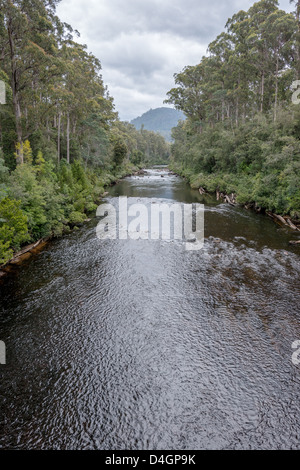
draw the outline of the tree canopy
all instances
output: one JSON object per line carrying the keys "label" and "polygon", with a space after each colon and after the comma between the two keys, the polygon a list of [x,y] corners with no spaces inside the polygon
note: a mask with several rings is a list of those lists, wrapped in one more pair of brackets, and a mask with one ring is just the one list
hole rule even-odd
{"label": "tree canopy", "polygon": [[[300,158],[299,105],[292,104],[293,85],[300,77],[299,30],[300,1],[294,1],[296,9],[294,13],[287,13],[279,9],[277,0],[260,0],[247,11],[240,11],[227,21],[226,28],[208,47],[208,53],[198,65],[185,67],[182,72],[175,74],[175,87],[169,91],[167,101],[186,114],[187,120],[175,129],[173,135],[175,142],[172,148],[173,165],[185,174],[194,175],[193,185],[200,184],[214,190],[222,186],[224,190],[238,192],[240,202],[254,202],[267,209],[300,217],[299,172]],[[228,176],[228,188],[224,182],[224,174]]]}
{"label": "tree canopy", "polygon": [[[75,42],[79,33],[58,18],[55,10],[59,0],[0,0],[0,80],[6,84],[6,104],[0,104],[0,264],[6,262],[14,251],[24,243],[49,235],[58,235],[72,226],[82,222],[88,212],[96,208],[95,204],[104,192],[104,186],[133,171],[135,165],[151,164],[169,159],[169,146],[161,136],[149,131],[137,131],[131,124],[120,122],[113,100],[102,78],[100,60],[87,50],[87,46]],[[13,222],[19,219],[19,226]]]}

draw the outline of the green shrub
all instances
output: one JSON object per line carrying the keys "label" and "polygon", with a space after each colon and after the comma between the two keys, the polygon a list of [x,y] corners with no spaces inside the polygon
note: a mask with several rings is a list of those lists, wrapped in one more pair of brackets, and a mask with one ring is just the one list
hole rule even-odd
{"label": "green shrub", "polygon": [[70,224],[75,226],[76,225],[81,224],[85,221],[86,217],[85,214],[83,214],[77,211],[72,211],[69,215],[69,222]]}

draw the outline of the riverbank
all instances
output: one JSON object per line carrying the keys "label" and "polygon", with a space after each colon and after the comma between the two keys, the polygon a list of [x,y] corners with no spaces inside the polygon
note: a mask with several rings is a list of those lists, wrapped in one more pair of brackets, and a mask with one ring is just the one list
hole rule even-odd
{"label": "riverbank", "polygon": [[[86,218],[80,217],[65,224],[61,232],[59,233],[52,233],[49,235],[38,240],[33,240],[33,242],[27,245],[23,245],[20,250],[14,252],[12,257],[5,263],[0,266],[0,279],[13,270],[15,266],[18,266],[31,257],[43,250],[48,243],[55,238],[61,237],[69,233],[80,226],[90,221],[90,216],[93,211],[85,211],[81,214]],[[110,174],[103,177],[103,180],[108,183],[104,186],[104,192],[94,199],[94,203],[100,203],[103,198],[108,194],[105,190],[111,186],[115,185],[123,179],[129,176],[136,176],[144,174],[144,169],[133,165],[126,165],[118,171],[115,175]]]}
{"label": "riverbank", "polygon": [[[293,217],[289,214],[278,214],[274,212],[267,207],[254,201],[250,201],[244,196],[247,192],[247,187],[252,183],[249,179],[243,183],[242,178],[238,178],[238,176],[226,174],[221,174],[217,175],[213,174],[206,175],[202,174],[193,174],[190,170],[186,169],[185,170],[175,165],[170,165],[169,167],[172,173],[184,178],[189,185],[193,189],[199,190],[200,194],[206,194],[215,195],[216,199],[233,206],[239,206],[244,208],[247,210],[252,210],[259,214],[265,214],[273,219],[275,223],[288,228],[295,233],[300,232],[300,220],[297,214]],[[290,243],[297,244],[294,240]],[[241,185],[243,189],[241,191]]]}
{"label": "riverbank", "polygon": [[52,237],[48,237],[26,246],[21,250],[19,252],[15,253],[12,259],[8,261],[5,265],[0,266],[0,280],[7,274],[11,272],[15,267],[21,265],[25,261],[35,254],[37,254],[43,250],[47,245],[51,238]]}

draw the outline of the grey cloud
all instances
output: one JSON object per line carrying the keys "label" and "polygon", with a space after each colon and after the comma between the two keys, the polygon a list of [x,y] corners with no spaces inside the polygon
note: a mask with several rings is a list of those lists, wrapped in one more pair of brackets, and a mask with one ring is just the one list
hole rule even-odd
{"label": "grey cloud", "polygon": [[64,5],[70,5],[70,11],[76,14],[76,10],[81,10],[81,21],[85,30],[103,40],[109,39],[123,33],[128,34],[150,32],[161,32],[173,34],[202,41],[214,36],[223,28],[229,16],[241,9],[250,7],[252,0],[210,0],[209,2],[198,0],[153,0],[149,1],[133,0],[102,0],[99,4],[98,0],[90,0],[87,5],[77,0],[63,0]]}
{"label": "grey cloud", "polygon": [[113,40],[109,43],[105,43],[106,47],[105,54],[103,54],[106,66],[118,69],[125,73],[129,74],[140,75],[140,76],[152,74],[156,71],[161,69],[162,62],[165,58],[162,50],[156,50],[151,36],[139,36],[135,34],[131,36],[121,36]]}
{"label": "grey cloud", "polygon": [[[58,15],[81,32],[81,41],[87,44],[90,51],[101,60],[103,68],[103,78],[115,100],[121,119],[129,120],[153,107],[162,106],[167,92],[174,84],[173,74],[180,71],[186,65],[195,65],[206,52],[208,44],[223,30],[228,18],[241,9],[248,9],[255,1],[253,0],[109,0],[62,0],[58,8]],[[293,9],[288,0],[280,0],[280,7],[288,11]]]}
{"label": "grey cloud", "polygon": [[[123,87],[123,97],[127,96],[126,90],[135,90],[142,94],[151,95],[153,102],[159,102],[161,107],[166,96],[166,92],[173,86],[173,74],[179,71],[189,63],[198,63],[206,50],[206,44],[200,44],[185,40],[179,37],[147,34],[149,35],[128,37],[123,47],[124,40],[119,42],[118,37],[107,46],[103,48],[102,59],[104,81],[108,78],[109,87],[114,97],[121,116],[124,116],[123,105],[124,99],[121,94],[122,105],[115,90],[117,88]],[[136,116],[132,114],[132,108],[130,108],[130,117],[127,110],[125,111],[126,119]],[[94,43],[92,49],[96,54],[98,45]],[[150,107],[155,107],[154,104],[150,103]],[[130,45],[129,50],[127,50],[129,43]],[[148,108],[143,108],[144,112]]]}

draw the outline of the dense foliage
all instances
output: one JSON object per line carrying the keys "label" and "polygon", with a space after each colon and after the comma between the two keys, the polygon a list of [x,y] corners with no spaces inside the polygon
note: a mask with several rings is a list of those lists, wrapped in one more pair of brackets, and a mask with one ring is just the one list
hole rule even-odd
{"label": "dense foliage", "polygon": [[[241,11],[228,20],[225,32],[209,45],[207,57],[203,57],[201,63],[195,66],[188,66],[180,73],[175,75],[176,87],[169,91],[167,102],[172,103],[186,114],[187,120],[173,130],[172,164],[174,169],[188,177],[193,187],[203,187],[210,191],[236,192],[240,203],[252,202],[263,208],[282,214],[290,214],[294,217],[300,217],[300,115],[299,92],[294,93],[293,83],[300,78],[300,0],[294,1],[296,9],[295,14],[289,14],[279,9],[277,0],[262,0],[251,7],[247,12]],[[293,92],[295,104],[291,103]]]}
{"label": "dense foliage", "polygon": [[79,34],[57,17],[55,7],[59,0],[0,0],[0,80],[6,84],[6,104],[0,104],[0,265],[8,261],[14,252],[24,244],[49,235],[58,235],[86,219],[86,214],[96,209],[96,204],[104,191],[104,187],[119,178],[134,171],[134,165],[152,164],[168,158],[169,147],[161,136],[149,131],[137,131],[132,124],[120,122],[114,108],[113,100],[103,82],[101,74],[101,64],[97,58],[87,51],[86,47],[76,42],[73,37]]}

